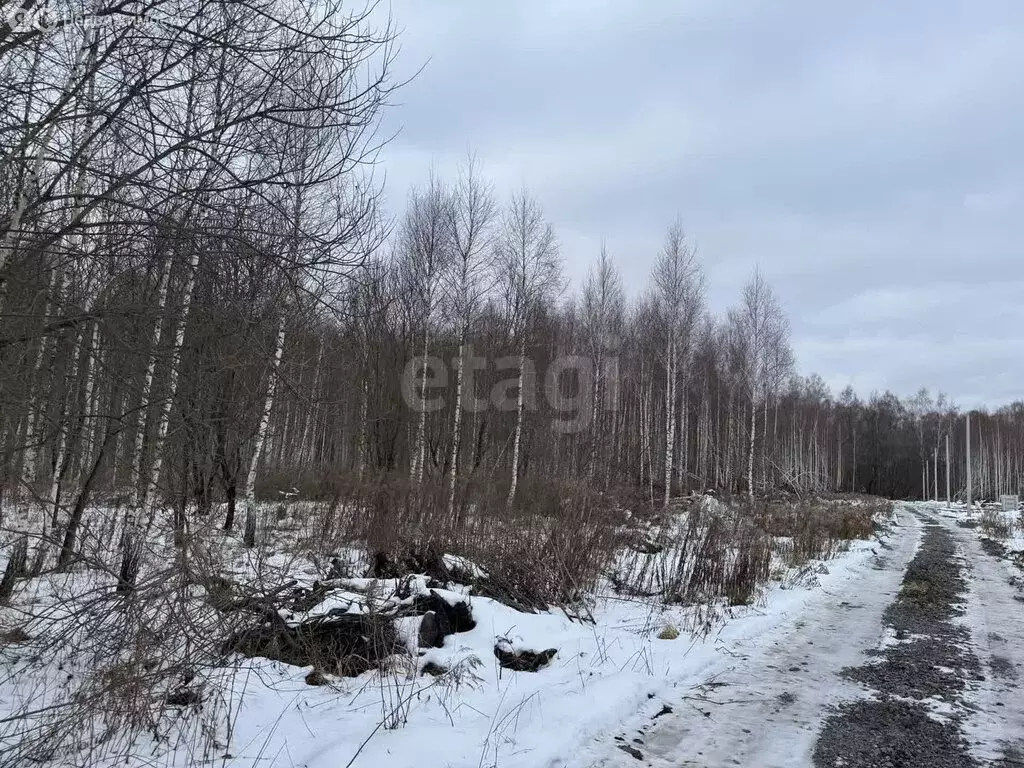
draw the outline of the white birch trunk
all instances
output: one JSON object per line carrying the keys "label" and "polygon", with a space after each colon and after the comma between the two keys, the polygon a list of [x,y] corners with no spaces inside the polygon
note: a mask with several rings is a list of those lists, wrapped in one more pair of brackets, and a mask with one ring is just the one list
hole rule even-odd
{"label": "white birch trunk", "polygon": [[161,407],[156,434],[153,443],[148,476],[139,507],[147,512],[147,519],[151,519],[155,504],[155,496],[163,464],[163,449],[168,429],[172,405],[175,398],[185,332],[189,321],[199,261],[199,251],[196,247],[189,263],[189,271],[182,302],[181,317],[176,324],[170,369],[168,375],[168,390]]}
{"label": "white birch trunk", "polygon": [[358,478],[361,482],[364,476],[366,461],[367,438],[368,420],[368,382],[365,376],[361,390],[360,415],[359,438],[358,454],[357,459],[358,464],[357,469]]}
{"label": "white birch trunk", "polygon": [[162,267],[158,285],[157,310],[151,337],[151,345],[139,401],[139,410],[129,480],[129,487],[133,508],[140,505],[141,480],[144,448],[146,434],[147,420],[146,416],[148,409],[157,360],[157,352],[162,338],[164,314],[167,301],[170,272],[173,259],[173,252],[169,252]]}
{"label": "white birch trunk", "polygon": [[[36,421],[40,407],[37,394],[40,388],[34,385],[50,342],[50,335],[46,334],[41,338],[33,364],[30,382],[34,384],[31,389],[25,428],[25,440],[26,448],[22,458],[22,468],[21,475],[22,485],[27,489],[34,483],[39,469],[38,465],[40,453],[37,448]],[[63,273],[59,268],[55,268],[53,275],[51,289],[51,295],[45,315],[49,316],[63,288]]]}
{"label": "white birch trunk", "polygon": [[671,339],[668,344],[666,379],[666,447],[665,470],[664,478],[665,482],[663,505],[667,507],[670,500],[673,463],[674,458],[673,453],[675,437],[675,345]]}
{"label": "white birch trunk", "polygon": [[90,464],[94,446],[93,435],[96,420],[92,415],[96,410],[95,368],[99,352],[99,322],[93,321],[85,373],[85,391],[83,400],[85,411],[82,418],[82,443],[80,465],[84,471]]}
{"label": "white birch trunk", "polygon": [[689,437],[689,417],[688,382],[684,375],[679,432],[679,452],[677,464],[677,487],[684,493],[688,477]]}
{"label": "white birch trunk", "polygon": [[[54,117],[44,133],[23,184],[19,191],[16,205],[6,225],[6,231],[0,242],[0,275],[6,270],[19,245],[21,224],[30,202],[33,188],[37,182],[59,121]],[[77,53],[60,96],[62,98],[73,90],[86,56],[91,54],[92,45],[98,34],[98,29],[86,35]],[[79,194],[75,199],[75,207],[71,222],[81,215],[82,207]],[[0,281],[0,309],[3,305],[6,291],[7,281]],[[95,118],[87,108],[86,135]],[[39,62],[38,48],[32,67],[33,79]],[[87,153],[81,160],[82,168],[87,166]],[[95,59],[90,56],[90,67],[95,63]],[[84,179],[84,171],[78,182],[79,186]],[[90,73],[93,78],[96,73]]]}
{"label": "white birch trunk", "polygon": [[519,459],[524,413],[524,377],[525,355],[525,340],[520,346],[517,407],[517,417],[514,437],[511,470],[511,482],[506,504],[507,508],[512,506],[517,490]]}
{"label": "white birch trunk", "polygon": [[285,340],[286,320],[286,313],[282,311],[279,323],[274,356],[268,378],[268,384],[256,437],[256,442],[243,490],[243,505],[247,512],[251,512],[254,506],[254,490],[261,456],[265,442],[275,397],[278,378]]}
{"label": "white birch trunk", "polygon": [[415,445],[410,470],[410,477],[418,486],[422,483],[425,458],[425,425],[426,419],[425,396],[427,372],[427,361],[429,346],[429,325],[424,331],[423,343],[422,366],[420,381],[420,398],[419,402],[420,412]]}
{"label": "white birch trunk", "polygon": [[47,498],[47,506],[48,512],[55,525],[58,518],[58,496],[65,463],[68,461],[67,452],[68,421],[70,417],[72,398],[71,388],[77,380],[77,370],[81,349],[80,335],[76,332],[68,372],[68,391],[65,397],[65,404],[58,416],[56,441],[53,451],[53,470]]}
{"label": "white birch trunk", "polygon": [[[31,164],[25,183],[21,188],[17,203],[7,225],[6,231],[0,242],[0,275],[6,270],[19,245],[21,224],[30,201],[30,187],[34,186],[39,177],[56,125],[56,121],[47,128],[37,154]],[[0,285],[0,308],[2,308],[5,297],[7,284],[4,280]],[[74,67],[68,84],[69,88],[74,77]],[[76,68],[80,64],[80,60],[75,63]]]}
{"label": "white birch trunk", "polygon": [[762,450],[761,454],[762,460],[762,488],[763,492],[767,491],[769,483],[768,478],[768,462],[767,458],[768,444],[767,436],[769,403],[769,396],[767,387],[766,385],[762,422]]}
{"label": "white birch trunk", "polygon": [[454,520],[454,512],[458,473],[458,464],[461,442],[462,398],[465,344],[464,340],[459,346],[456,379],[456,395],[452,429],[452,446],[450,460],[450,469],[448,511],[449,520]]}
{"label": "white birch trunk", "polygon": [[756,414],[757,410],[756,403],[756,399],[752,391],[751,414],[749,435],[748,458],[747,474],[748,486],[748,495],[752,498],[754,494],[753,475],[754,455],[756,431]]}

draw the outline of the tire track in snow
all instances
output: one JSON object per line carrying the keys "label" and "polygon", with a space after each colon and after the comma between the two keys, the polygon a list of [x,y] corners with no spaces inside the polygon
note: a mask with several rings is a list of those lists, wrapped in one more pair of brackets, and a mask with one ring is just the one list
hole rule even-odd
{"label": "tire track in snow", "polygon": [[828,591],[821,590],[803,610],[785,618],[765,633],[722,647],[718,665],[704,669],[676,699],[664,699],[672,711],[654,720],[626,723],[618,742],[603,740],[564,764],[576,768],[617,768],[646,765],[661,768],[724,766],[749,766],[759,768],[809,766],[817,735],[830,706],[858,695],[858,686],[840,676],[842,668],[863,662],[866,652],[877,647],[883,636],[882,616],[897,593],[906,567],[916,550],[922,526],[915,516],[902,508],[887,544],[876,551],[871,563]]}
{"label": "tire track in snow", "polygon": [[983,679],[978,659],[972,649],[970,631],[957,619],[964,614],[963,601],[968,595],[966,564],[958,553],[954,537],[948,528],[928,518],[921,546],[908,568],[898,597],[885,612],[885,624],[894,631],[894,640],[880,649],[878,660],[843,672],[869,687],[871,696],[843,704],[826,722],[814,751],[814,764],[820,768],[972,768],[978,764],[969,752],[963,726],[967,712],[964,697],[969,682]]}
{"label": "tire track in snow", "polygon": [[965,697],[970,711],[963,728],[972,744],[972,755],[999,768],[1024,767],[1024,632],[1024,588],[1021,583],[1024,572],[1000,555],[1001,547],[985,546],[976,529],[963,529],[945,517],[944,522],[956,539],[964,554],[969,567],[968,581],[969,597],[964,620],[971,630],[976,653],[986,667],[984,679],[971,684]]}

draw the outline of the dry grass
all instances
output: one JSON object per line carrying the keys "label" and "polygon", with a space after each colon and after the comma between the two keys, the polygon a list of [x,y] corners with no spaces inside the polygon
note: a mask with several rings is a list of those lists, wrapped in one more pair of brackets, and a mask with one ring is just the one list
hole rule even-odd
{"label": "dry grass", "polygon": [[771,577],[773,553],[781,556],[785,566],[800,566],[813,559],[828,559],[848,545],[849,540],[867,538],[874,534],[874,518],[888,509],[888,503],[847,500],[768,502],[743,498],[726,503],[689,503],[684,506],[681,524],[653,526],[644,536],[633,538],[631,550],[620,561],[612,580],[618,591],[642,597],[660,597],[666,601],[690,605],[722,599],[731,605],[745,605],[755,600],[760,587]]}
{"label": "dry grass", "polygon": [[[146,543],[137,589],[125,596],[117,593],[119,523],[125,510],[114,507],[95,512],[84,526],[77,556],[68,574],[47,567],[41,577],[20,580],[13,597],[24,620],[0,638],[0,646],[21,646],[74,672],[59,692],[47,691],[48,700],[64,702],[61,709],[24,720],[0,734],[0,746],[18,744],[0,760],[0,766],[65,747],[66,733],[83,733],[81,723],[102,736],[107,746],[130,756],[138,733],[170,739],[170,724],[181,707],[197,707],[196,730],[189,737],[211,749],[231,716],[206,682],[242,663],[224,651],[234,649],[282,659],[298,653],[319,670],[354,673],[375,666],[395,645],[389,634],[381,652],[364,653],[365,665],[343,670],[347,639],[334,634],[313,638],[283,630],[272,637],[252,636],[253,612],[225,610],[225,606],[279,590],[298,572],[322,579],[333,575],[393,577],[415,572],[472,585],[476,594],[488,595],[527,612],[551,605],[574,606],[576,615],[587,618],[590,599],[609,583],[627,598],[695,606],[695,616],[713,605],[746,605],[755,601],[777,562],[780,542],[788,565],[834,554],[846,539],[870,536],[878,506],[834,501],[792,504],[681,500],[666,512],[632,493],[600,494],[588,482],[523,484],[515,504],[507,508],[502,487],[461,487],[459,496],[480,500],[449,511],[447,489],[438,483],[410,484],[407,477],[393,475],[331,488],[317,500],[259,505],[254,548],[243,547],[238,533],[221,533],[222,509],[205,518],[193,516],[185,536],[174,537],[170,519],[158,519]],[[31,546],[54,554],[56,543],[39,540]],[[459,566],[445,556],[463,556],[472,566]],[[30,712],[39,698],[28,695],[23,709]],[[11,529],[2,546],[21,533]]]}
{"label": "dry grass", "polygon": [[832,557],[851,540],[870,538],[874,534],[876,517],[888,510],[890,506],[887,502],[877,501],[862,503],[857,500],[835,500],[813,499],[792,501],[763,501],[747,502],[746,506],[758,526],[767,533],[783,540],[781,549],[786,555],[790,565],[798,566],[814,559],[827,559]]}
{"label": "dry grass", "polygon": [[[447,488],[429,481],[418,487],[403,477],[391,476],[348,487],[345,494],[312,506],[302,521],[289,521],[297,526],[295,547],[323,561],[354,547],[367,553],[366,575],[393,576],[389,568],[427,573],[439,580],[469,580],[481,591],[526,607],[572,602],[592,591],[623,542],[623,525],[628,498],[597,493],[582,483],[526,483],[521,486],[514,506],[506,507],[502,488],[478,488],[478,502],[449,510]],[[442,554],[461,555],[487,572],[486,578],[465,574],[452,574],[442,560]],[[268,518],[265,524],[281,529],[280,522]]]}
{"label": "dry grass", "polygon": [[985,534],[993,538],[1002,540],[1010,537],[1012,533],[1013,523],[1013,518],[1005,513],[1000,509],[985,508],[980,517],[979,524]]}

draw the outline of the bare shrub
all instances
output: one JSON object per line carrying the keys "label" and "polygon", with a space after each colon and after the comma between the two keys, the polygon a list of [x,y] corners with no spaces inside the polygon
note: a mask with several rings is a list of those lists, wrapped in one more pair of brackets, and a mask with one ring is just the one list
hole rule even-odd
{"label": "bare shrub", "polygon": [[863,504],[845,500],[812,499],[808,500],[783,502],[755,500],[747,503],[747,511],[761,529],[773,536],[788,540],[782,549],[787,553],[791,565],[801,565],[812,559],[826,559],[831,557],[850,540],[869,538],[875,531],[875,518],[883,508],[879,503]]}
{"label": "bare shrub", "polygon": [[979,524],[985,534],[996,539],[1006,539],[1010,537],[1012,533],[1013,523],[1012,518],[1008,516],[998,509],[985,508],[980,517]]}
{"label": "bare shrub", "polygon": [[612,576],[612,583],[621,592],[643,597],[659,596],[666,602],[693,605],[723,599],[733,605],[751,603],[758,588],[769,576],[772,539],[733,507],[691,502],[681,511],[678,519],[661,520],[647,536],[648,546],[626,550]]}
{"label": "bare shrub", "polygon": [[262,657],[281,661],[296,666],[310,666],[332,674],[355,676],[372,669],[379,668],[383,660],[402,651],[403,647],[392,619],[371,614],[347,614],[339,616],[318,617],[294,627],[285,624],[276,613],[267,612],[261,620],[231,635],[223,646],[226,652],[236,652],[251,657]]}
{"label": "bare shrub", "polygon": [[635,535],[610,578],[617,591],[639,597],[660,597],[666,601],[693,605],[722,598],[732,605],[748,604],[754,600],[759,587],[771,576],[772,552],[778,552],[789,565],[800,565],[812,559],[826,559],[835,555],[851,539],[872,536],[875,516],[884,509],[884,504],[834,500],[769,502],[742,497],[726,503],[683,502],[676,524],[660,518],[639,537]]}
{"label": "bare shrub", "polygon": [[[20,632],[28,651],[10,672],[42,685],[22,685],[0,732],[0,766],[27,764],[30,759],[43,762],[76,752],[85,762],[122,757],[130,763],[144,733],[159,741],[182,737],[195,744],[195,754],[211,755],[231,716],[222,699],[231,686],[206,684],[213,676],[231,675],[238,665],[225,656],[222,641],[238,628],[241,617],[218,611],[209,598],[221,567],[194,533],[178,549],[167,545],[174,540],[172,529],[159,525],[138,541],[132,566],[137,569],[131,590],[123,590],[122,558],[115,530],[104,523],[102,511],[93,510],[85,525],[73,569],[48,571],[28,583],[16,607],[24,625]],[[46,659],[46,668],[62,672],[54,678],[33,666],[32,659]],[[194,707],[194,716],[184,721],[177,712],[183,707]],[[91,734],[87,742],[81,742],[82,734]]]}
{"label": "bare shrub", "polygon": [[[595,586],[623,542],[620,526],[622,511],[617,498],[596,492],[579,483],[521,482],[514,505],[507,508],[500,493],[481,494],[479,502],[450,514],[446,491],[441,483],[412,484],[403,476],[387,476],[356,489],[351,500],[334,502],[318,525],[333,532],[335,542],[362,545],[371,554],[370,573],[377,577],[393,577],[411,572],[424,573],[440,581],[459,581],[476,586],[477,593],[492,596],[524,609],[537,609],[553,603],[574,602]],[[462,555],[481,569],[481,573],[454,573],[442,558],[444,554]]]}

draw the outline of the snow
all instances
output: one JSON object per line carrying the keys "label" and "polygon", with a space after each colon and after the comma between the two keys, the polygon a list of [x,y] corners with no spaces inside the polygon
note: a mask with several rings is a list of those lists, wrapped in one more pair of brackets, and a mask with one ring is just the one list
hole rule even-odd
{"label": "snow", "polygon": [[[969,568],[967,578],[969,593],[962,622],[970,629],[975,653],[986,668],[983,681],[969,681],[965,698],[972,711],[964,727],[974,756],[984,764],[1006,756],[1005,749],[1024,747],[1024,692],[1016,678],[1024,676],[1024,647],[1020,642],[1022,626],[1020,593],[1016,585],[1023,574],[1013,562],[1013,554],[1024,552],[1024,537],[1018,516],[1006,514],[1004,521],[1010,526],[1010,536],[1002,540],[1008,555],[1002,558],[988,554],[981,548],[981,540],[987,534],[981,527],[969,528],[946,524],[953,534]],[[984,512],[980,504],[969,510],[963,505],[955,505],[951,508],[932,504],[923,506],[952,522],[979,522]],[[1002,672],[992,668],[992,659],[1001,661]],[[1000,511],[984,510],[988,514],[1005,515]]]}
{"label": "snow", "polygon": [[[809,766],[815,739],[830,705],[865,695],[861,688],[836,676],[842,667],[863,663],[865,653],[883,641],[882,612],[897,594],[904,569],[919,547],[920,525],[914,517],[904,511],[893,534],[878,543],[861,542],[816,575],[820,587],[772,592],[764,611],[727,624],[720,633],[697,646],[678,675],[660,695],[657,703],[673,706],[673,716],[653,721],[648,708],[626,721],[621,732],[630,742],[634,734],[642,733],[644,764],[658,767],[704,765]],[[636,760],[606,738],[565,763],[566,768],[636,766]]]}
{"label": "snow", "polygon": [[[520,767],[591,764],[580,746],[596,743],[611,748],[605,739],[611,729],[632,719],[648,721],[668,697],[733,670],[737,652],[785,648],[784,637],[795,641],[805,626],[817,626],[831,590],[857,583],[870,568],[872,553],[867,544],[855,548],[818,577],[821,586],[771,590],[762,608],[739,608],[716,635],[703,639],[658,640],[654,637],[663,626],[687,624],[683,609],[654,610],[647,604],[606,600],[597,613],[595,626],[579,624],[553,612],[527,616],[487,598],[471,599],[477,626],[473,631],[451,636],[443,649],[432,649],[422,658],[455,671],[450,677],[404,681],[401,693],[381,694],[384,685],[342,682],[338,690],[320,694],[304,704],[289,704],[295,697],[306,698],[302,678],[305,672],[266,662],[269,674],[250,678],[236,723],[237,742],[252,746],[234,751],[236,765],[255,764],[260,754],[288,754],[291,764],[308,767],[345,765],[365,738],[375,732],[352,766],[423,766],[423,749],[429,749],[430,764],[455,768],[485,765]],[[550,666],[536,673],[515,673],[499,668],[493,654],[495,639],[504,639],[516,650],[558,649]],[[375,730],[401,700],[408,707],[403,728]],[[792,617],[808,612],[807,624],[793,630]],[[833,650],[821,645],[825,662],[834,663]],[[796,660],[784,654],[771,656],[781,664]],[[455,593],[441,593],[450,600],[462,597]]]}
{"label": "snow", "polygon": [[475,579],[483,579],[488,578],[488,573],[478,565],[463,557],[449,554],[445,554],[442,559],[446,567],[457,572],[466,574]]}
{"label": "snow", "polygon": [[[773,759],[808,751],[827,704],[852,695],[837,683],[822,685],[825,675],[881,641],[880,615],[897,588],[903,565],[915,552],[917,535],[901,536],[896,551],[883,551],[881,541],[857,541],[831,561],[783,572],[753,606],[668,606],[606,594],[593,605],[594,624],[579,622],[558,609],[530,615],[456,587],[434,591],[449,603],[469,600],[476,623],[474,630],[449,636],[441,649],[424,649],[414,666],[398,656],[387,673],[371,672],[356,678],[330,678],[330,686],[309,686],[304,679],[311,670],[264,659],[233,659],[234,665],[206,672],[203,712],[188,707],[161,721],[161,739],[145,738],[136,743],[132,764],[183,766],[214,759],[226,766],[286,765],[307,768],[368,767],[532,768],[631,765],[635,760],[619,750],[613,736],[664,721],[664,730],[651,730],[645,748],[657,765],[680,765],[682,756],[701,751],[707,764],[746,754]],[[370,602],[403,602],[397,595],[424,591],[426,579],[332,579],[330,597],[309,612],[285,616],[291,624],[333,610],[359,612]],[[308,587],[317,571],[283,552],[255,559],[234,550],[226,539],[224,553],[242,573],[286,573]],[[515,651],[556,649],[554,659],[537,673],[501,669],[493,652],[496,642]],[[199,755],[181,745],[197,744],[218,713],[230,713],[230,734],[220,728],[216,752]],[[22,701],[15,677],[0,678],[0,719]],[[419,618],[404,618],[398,629],[411,648],[415,648]],[[651,720],[667,702],[678,713],[689,708],[693,718]],[[464,573],[484,575],[474,563],[448,556],[445,564]],[[718,705],[700,700],[751,700],[720,710],[731,725],[723,730]],[[91,765],[125,765],[122,760],[94,755]],[[684,630],[675,640],[656,638],[666,626]],[[418,673],[429,662],[448,671],[435,677]],[[762,723],[744,738],[741,727]],[[902,525],[915,526],[914,518],[903,515]],[[788,692],[796,698],[787,706],[781,697]],[[766,718],[774,724],[770,734],[763,727]]]}

